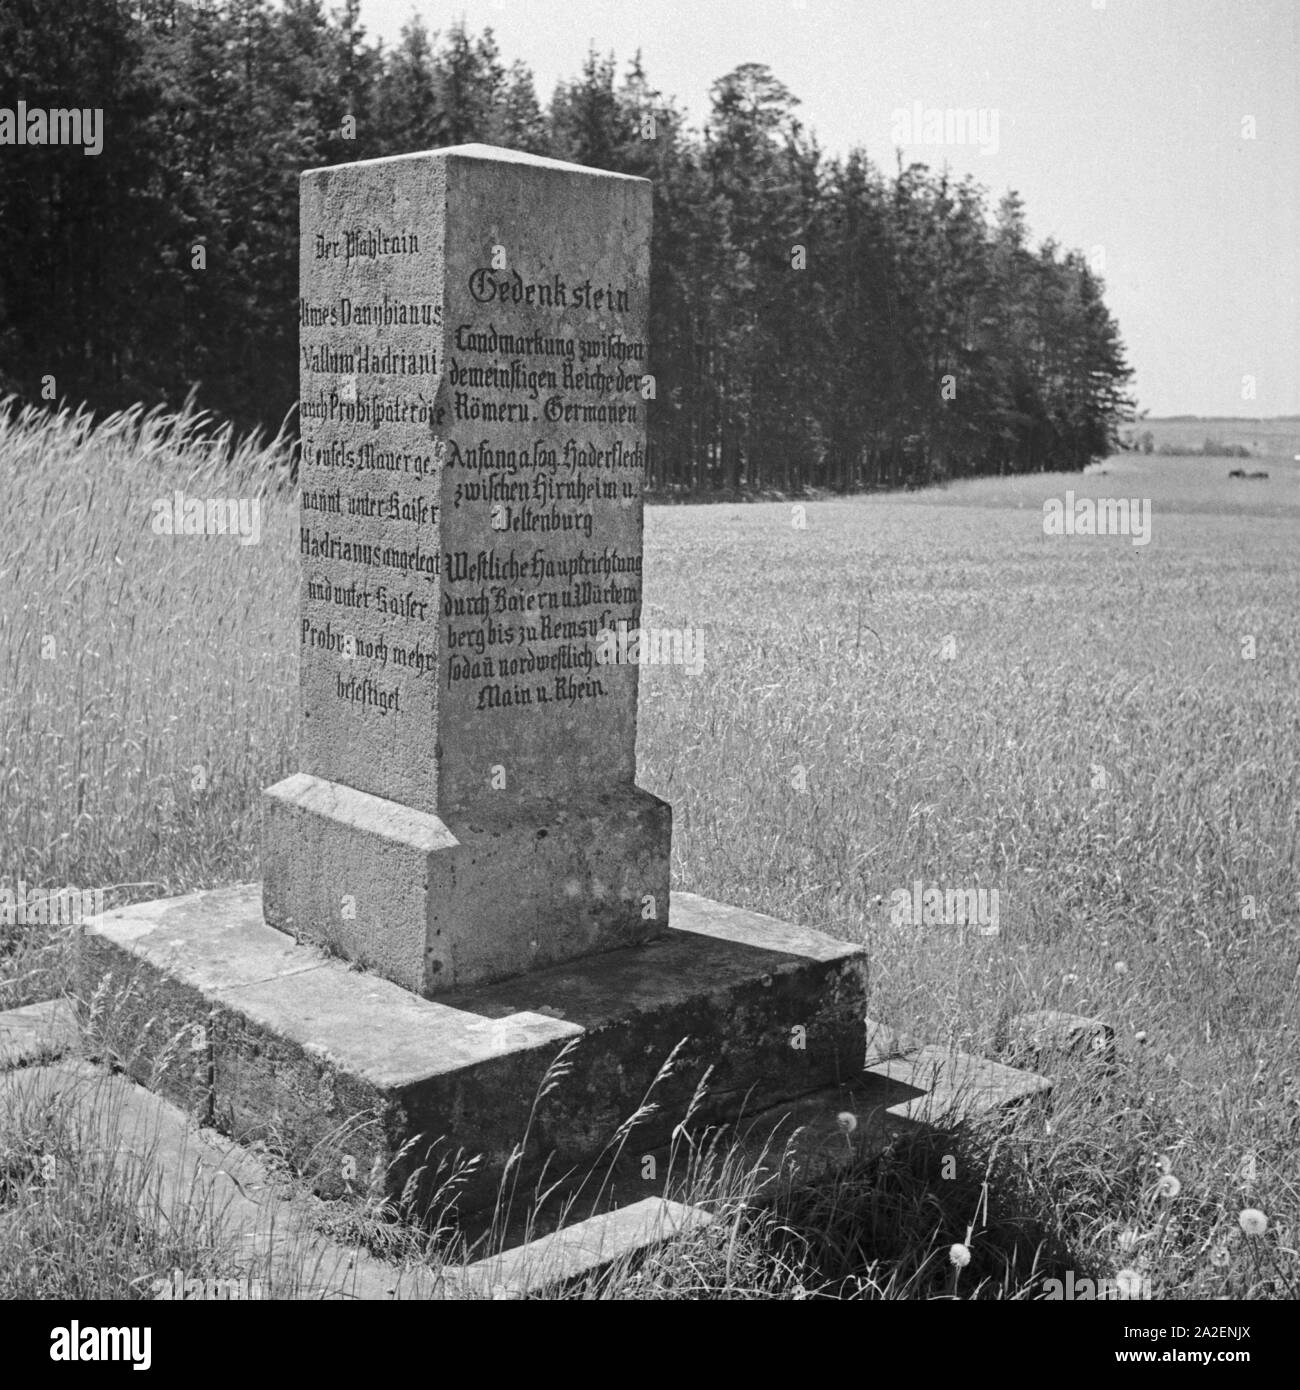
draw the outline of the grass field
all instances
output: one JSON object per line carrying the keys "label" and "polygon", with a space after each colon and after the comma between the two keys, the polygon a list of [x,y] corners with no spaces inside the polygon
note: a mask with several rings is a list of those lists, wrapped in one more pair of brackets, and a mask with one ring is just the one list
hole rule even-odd
{"label": "grass field", "polygon": [[[1300,820],[1300,464],[1273,455],[1267,481],[1228,480],[1225,461],[1125,455],[1085,474],[985,480],[927,492],[807,504],[650,508],[646,521],[645,625],[703,630],[705,668],[643,667],[638,780],[674,805],[673,885],[863,941],[870,950],[873,1016],[923,1040],[1004,1056],[1010,1016],[1040,1007],[1101,1016],[1117,1027],[1123,1067],[1104,1081],[1085,1066],[1062,1076],[1051,1120],[1028,1113],[997,1134],[965,1136],[960,1175],[940,1177],[942,1148],[919,1143],[823,1190],[794,1193],[776,1215],[731,1227],[727,1254],[688,1243],[603,1293],[626,1297],[859,1295],[1040,1297],[1044,1269],[1137,1270],[1160,1296],[1295,1297],[1300,1290],[1300,1047],[1300,881],[1296,872]],[[105,431],[11,419],[0,427],[0,478],[13,540],[0,560],[0,882],[106,889],[109,906],[258,877],[258,793],[294,766],[297,551],[292,495],[265,485],[269,457],[245,449],[231,469],[164,422],[119,421]],[[261,542],[154,535],[149,503],[179,487],[192,496],[262,496]],[[8,930],[0,963],[0,1008],[50,996],[66,986],[69,931]],[[1151,499],[1151,540],[1043,534],[1043,501],[1075,495]],[[923,886],[998,890],[998,934],[895,922],[890,894]],[[0,1274],[0,1293],[59,1297],[71,1256],[62,1237],[36,1275]],[[138,1254],[96,1286],[110,1293],[149,1273]],[[0,1200],[34,1213],[49,1197],[10,1181]],[[974,1256],[957,1287],[946,1248],[965,1239]],[[37,1142],[0,1119],[9,1155]],[[1263,1236],[1238,1225],[1243,1208],[1268,1216]]]}

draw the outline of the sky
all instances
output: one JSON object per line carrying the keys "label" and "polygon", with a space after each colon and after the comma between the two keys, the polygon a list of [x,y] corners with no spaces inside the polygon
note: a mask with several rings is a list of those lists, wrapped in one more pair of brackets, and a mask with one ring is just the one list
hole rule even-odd
{"label": "sky", "polygon": [[[801,100],[798,114],[829,156],[859,145],[877,165],[893,170],[896,154],[974,177],[989,189],[991,207],[1008,187],[1023,197],[1032,238],[1081,249],[1100,272],[1135,374],[1132,391],[1150,415],[1300,415],[1300,0],[453,0],[361,0],[361,18],[369,36],[394,44],[413,13],[439,33],[462,17],[471,34],[492,27],[505,62],[525,61],[544,105],[557,82],[578,76],[587,48],[616,55],[620,76],[638,48],[650,84],[675,101],[697,129],[707,119],[711,84],[743,62],[761,62]],[[975,111],[981,122],[969,132],[951,126],[943,143],[926,143],[926,126],[950,111]]]}

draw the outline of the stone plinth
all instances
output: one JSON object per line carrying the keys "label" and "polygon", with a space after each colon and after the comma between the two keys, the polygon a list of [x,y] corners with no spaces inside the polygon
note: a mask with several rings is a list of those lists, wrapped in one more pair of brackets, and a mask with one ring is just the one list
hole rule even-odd
{"label": "stone plinth", "polygon": [[[82,996],[99,993],[94,1030],[97,1047],[143,1082],[237,1139],[269,1138],[320,1171],[379,1172],[396,1193],[434,1145],[428,1199],[434,1197],[436,1160],[460,1151],[484,1157],[458,1204],[466,1212],[491,1208],[514,1146],[529,1137],[519,1170],[521,1192],[542,1173],[583,1177],[619,1128],[641,1106],[661,1066],[677,1048],[676,1065],[649,1097],[659,1107],[636,1127],[638,1153],[667,1143],[708,1072],[707,1092],[695,1123],[717,1123],[860,1076],[864,1062],[865,953],[814,931],[687,894],[673,894],[669,931],[648,945],[617,949],[430,1001],[265,926],[257,884],[130,907],[107,913],[82,940]],[[570,1043],[566,1075],[533,1109],[547,1069]]]}

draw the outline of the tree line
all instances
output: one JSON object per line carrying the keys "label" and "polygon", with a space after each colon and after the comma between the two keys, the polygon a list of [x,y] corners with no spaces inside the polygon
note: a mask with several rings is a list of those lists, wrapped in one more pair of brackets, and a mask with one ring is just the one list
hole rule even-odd
{"label": "tree line", "polygon": [[478,140],[654,180],[650,349],[658,396],[649,412],[650,486],[659,493],[847,491],[987,473],[1079,468],[1112,447],[1118,426],[1133,414],[1123,347],[1098,277],[1079,252],[1030,241],[1022,201],[1010,191],[992,208],[983,186],[916,163],[880,169],[859,149],[828,159],[797,117],[797,100],[764,65],[745,64],[716,81],[702,130],[653,87],[637,56],[619,77],[614,57],[589,52],[579,74],[541,103],[528,67],[504,62],[491,30],[432,34],[415,18],[389,48],[364,33],[355,0],[328,14],[319,0],[0,0],[0,104],[103,109],[103,150],[93,157],[54,145],[0,146],[0,389],[114,410],[138,401],[179,406],[196,386],[199,405],[242,430],[296,427],[298,174],[307,168]]}

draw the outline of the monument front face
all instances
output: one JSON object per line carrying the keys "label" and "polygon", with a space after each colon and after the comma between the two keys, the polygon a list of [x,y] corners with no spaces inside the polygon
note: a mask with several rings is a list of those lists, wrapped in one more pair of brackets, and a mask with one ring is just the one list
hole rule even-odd
{"label": "monument front face", "polygon": [[669,808],[634,786],[637,666],[602,663],[602,634],[640,625],[651,192],[649,182],[478,145],[311,171],[302,178],[300,269],[302,773],[268,792],[264,842],[266,919],[364,962],[408,987],[431,993],[646,939],[667,928]]}
{"label": "monument front face", "polygon": [[459,150],[314,171],[303,178],[301,276],[302,558],[301,672],[304,771],[438,815],[492,799],[570,795],[634,781],[636,666],[597,665],[598,633],[639,623],[650,210],[647,182],[468,146]]}

